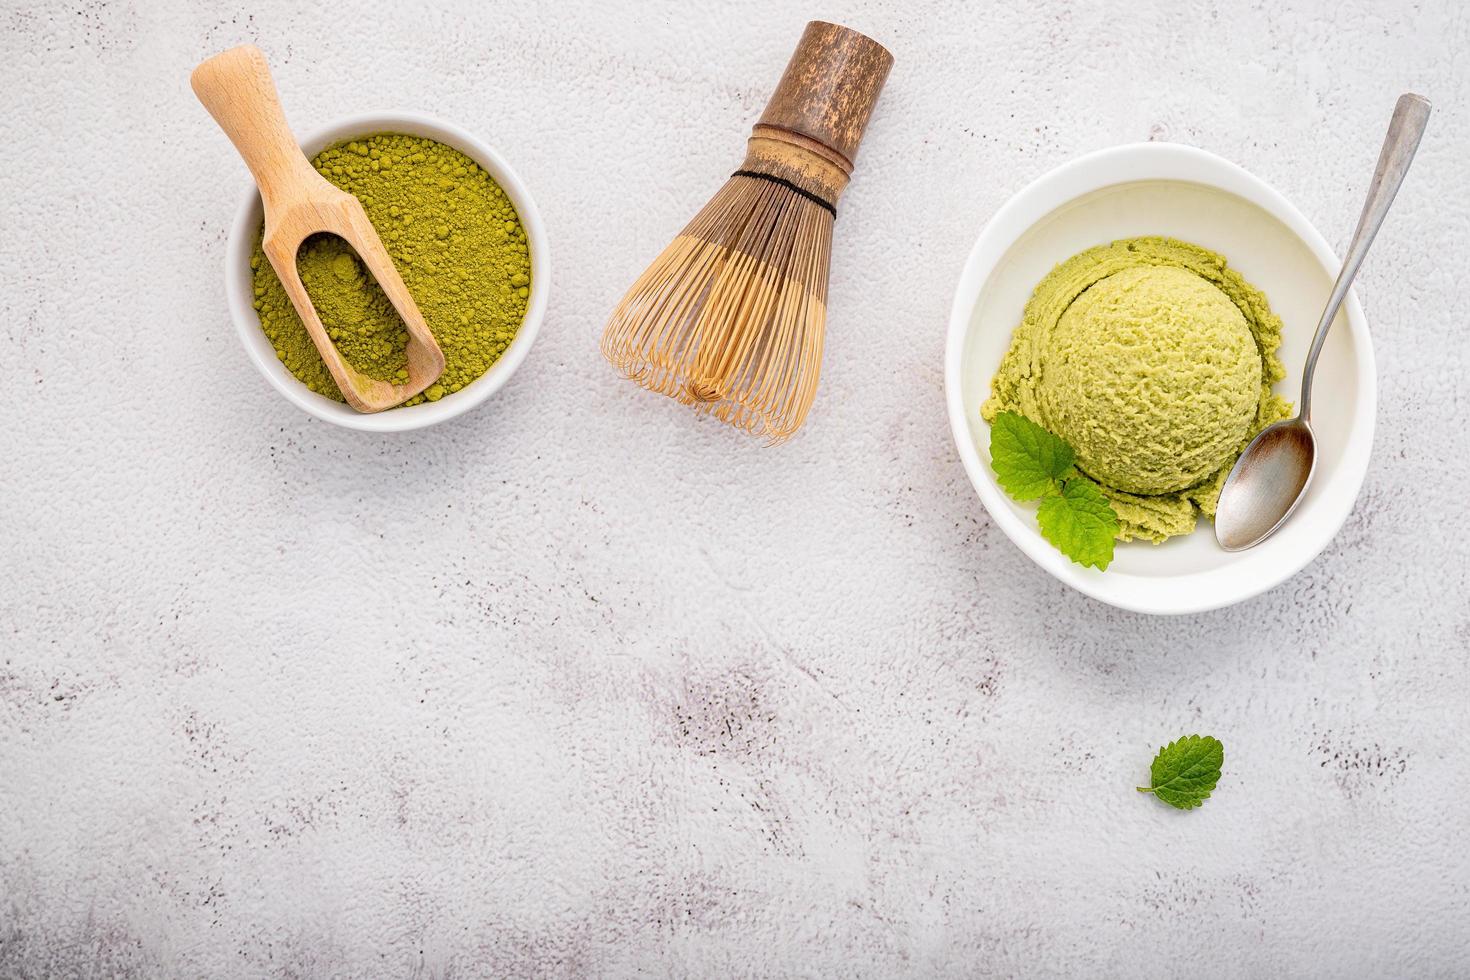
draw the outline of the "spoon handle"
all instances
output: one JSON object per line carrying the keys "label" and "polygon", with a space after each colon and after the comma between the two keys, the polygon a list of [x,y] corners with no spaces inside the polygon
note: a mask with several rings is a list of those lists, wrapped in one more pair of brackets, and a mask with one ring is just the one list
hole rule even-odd
{"label": "spoon handle", "polygon": [[1409,93],[1400,96],[1396,104],[1361,215],[1342,267],[1313,339],[1304,369],[1300,402],[1300,417],[1310,420],[1310,394],[1314,370],[1330,327],[1404,179],[1425,130],[1431,107],[1430,102],[1420,95]]}
{"label": "spoon handle", "polygon": [[252,45],[242,45],[211,57],[193,70],[190,83],[198,98],[235,145],[257,181],[268,217],[278,205],[326,188],[329,194],[334,192],[305,157],[288,126],[264,53]]}

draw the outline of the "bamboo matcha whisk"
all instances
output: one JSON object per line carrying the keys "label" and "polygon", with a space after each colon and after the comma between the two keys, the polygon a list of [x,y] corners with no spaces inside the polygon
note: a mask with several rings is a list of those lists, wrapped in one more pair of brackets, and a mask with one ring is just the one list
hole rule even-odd
{"label": "bamboo matcha whisk", "polygon": [[602,337],[602,352],[625,377],[776,444],[800,428],[815,397],[822,357],[830,252],[837,202],[849,180],[859,143],[893,60],[888,51],[866,36],[833,23],[811,22],[749,140],[746,159],[729,180],[632,286],[611,316]]}

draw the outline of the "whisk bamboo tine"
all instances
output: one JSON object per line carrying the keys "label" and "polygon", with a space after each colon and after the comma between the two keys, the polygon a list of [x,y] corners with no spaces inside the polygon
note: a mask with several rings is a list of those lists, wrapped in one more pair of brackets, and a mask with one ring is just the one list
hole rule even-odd
{"label": "whisk bamboo tine", "polygon": [[832,230],[838,201],[849,180],[862,135],[892,63],[890,54],[873,40],[839,25],[811,22],[752,135],[743,164],[634,283],[613,312],[600,343],[604,355],[626,378],[775,444],[788,438],[804,423],[817,391],[823,349]]}

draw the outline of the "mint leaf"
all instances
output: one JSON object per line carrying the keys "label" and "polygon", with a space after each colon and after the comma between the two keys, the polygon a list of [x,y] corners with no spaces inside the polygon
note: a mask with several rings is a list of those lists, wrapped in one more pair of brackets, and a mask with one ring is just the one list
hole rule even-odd
{"label": "mint leaf", "polygon": [[1151,787],[1138,787],[1139,792],[1152,793],[1160,800],[1173,807],[1186,810],[1200,806],[1211,794],[1220,779],[1224,756],[1222,743],[1210,736],[1191,735],[1179,739],[1160,749],[1151,766]]}
{"label": "mint leaf", "polygon": [[992,468],[1002,489],[1012,498],[1022,502],[1042,498],[1036,518],[1043,537],[1076,563],[1105,570],[1112,560],[1119,518],[1097,485],[1074,469],[1075,453],[1068,443],[1016,412],[999,412],[991,424],[990,454]]}
{"label": "mint leaf", "polygon": [[1036,519],[1043,537],[1074,562],[1105,570],[1113,558],[1118,522],[1116,514],[1096,484],[1084,477],[1074,477],[1066,481],[1060,494],[1042,498]]}
{"label": "mint leaf", "polygon": [[992,467],[1002,488],[1014,499],[1020,502],[1032,500],[1059,489],[1059,481],[1073,468],[1074,452],[1067,443],[1018,413],[1006,411],[998,414],[991,425],[990,455]]}

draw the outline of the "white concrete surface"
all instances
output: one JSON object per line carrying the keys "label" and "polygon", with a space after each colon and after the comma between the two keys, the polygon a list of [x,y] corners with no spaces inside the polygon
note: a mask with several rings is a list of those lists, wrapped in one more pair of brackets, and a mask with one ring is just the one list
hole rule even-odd
{"label": "white concrete surface", "polygon": [[[8,393],[0,444],[0,977],[955,976],[1462,977],[1470,960],[1469,778],[1463,745],[1470,704],[1470,398],[1466,397],[1470,14],[1460,3],[927,3],[547,5],[32,3],[2,0],[0,44],[6,151],[0,171],[0,349]],[[990,525],[952,451],[941,393],[941,347],[954,278],[981,223],[1022,183],[1084,150],[1150,137],[1191,142],[1244,164],[1292,197],[1340,248],[1349,235],[1394,97],[1405,88],[1429,94],[1438,108],[1419,160],[1361,280],[1384,383],[1376,457],[1354,517],[1327,553],[1286,585],[1240,608],[1172,621],[1123,614],[1066,591],[1035,568]],[[246,173],[186,86],[194,62],[244,39],[265,47],[298,127],[381,106],[425,109],[466,124],[505,152],[531,183],[554,237],[556,288],[540,344],[506,391],[472,417],[406,438],[371,437],[318,424],[278,398],[248,363],[226,318],[222,242]],[[635,275],[740,160],[742,140],[809,15],[846,21],[888,43],[898,58],[838,225],[824,388],[807,429],[791,445],[767,452],[617,380],[596,351],[603,317]],[[1201,811],[1177,814],[1134,792],[1158,743],[1197,730],[1226,743],[1224,782]]]}

